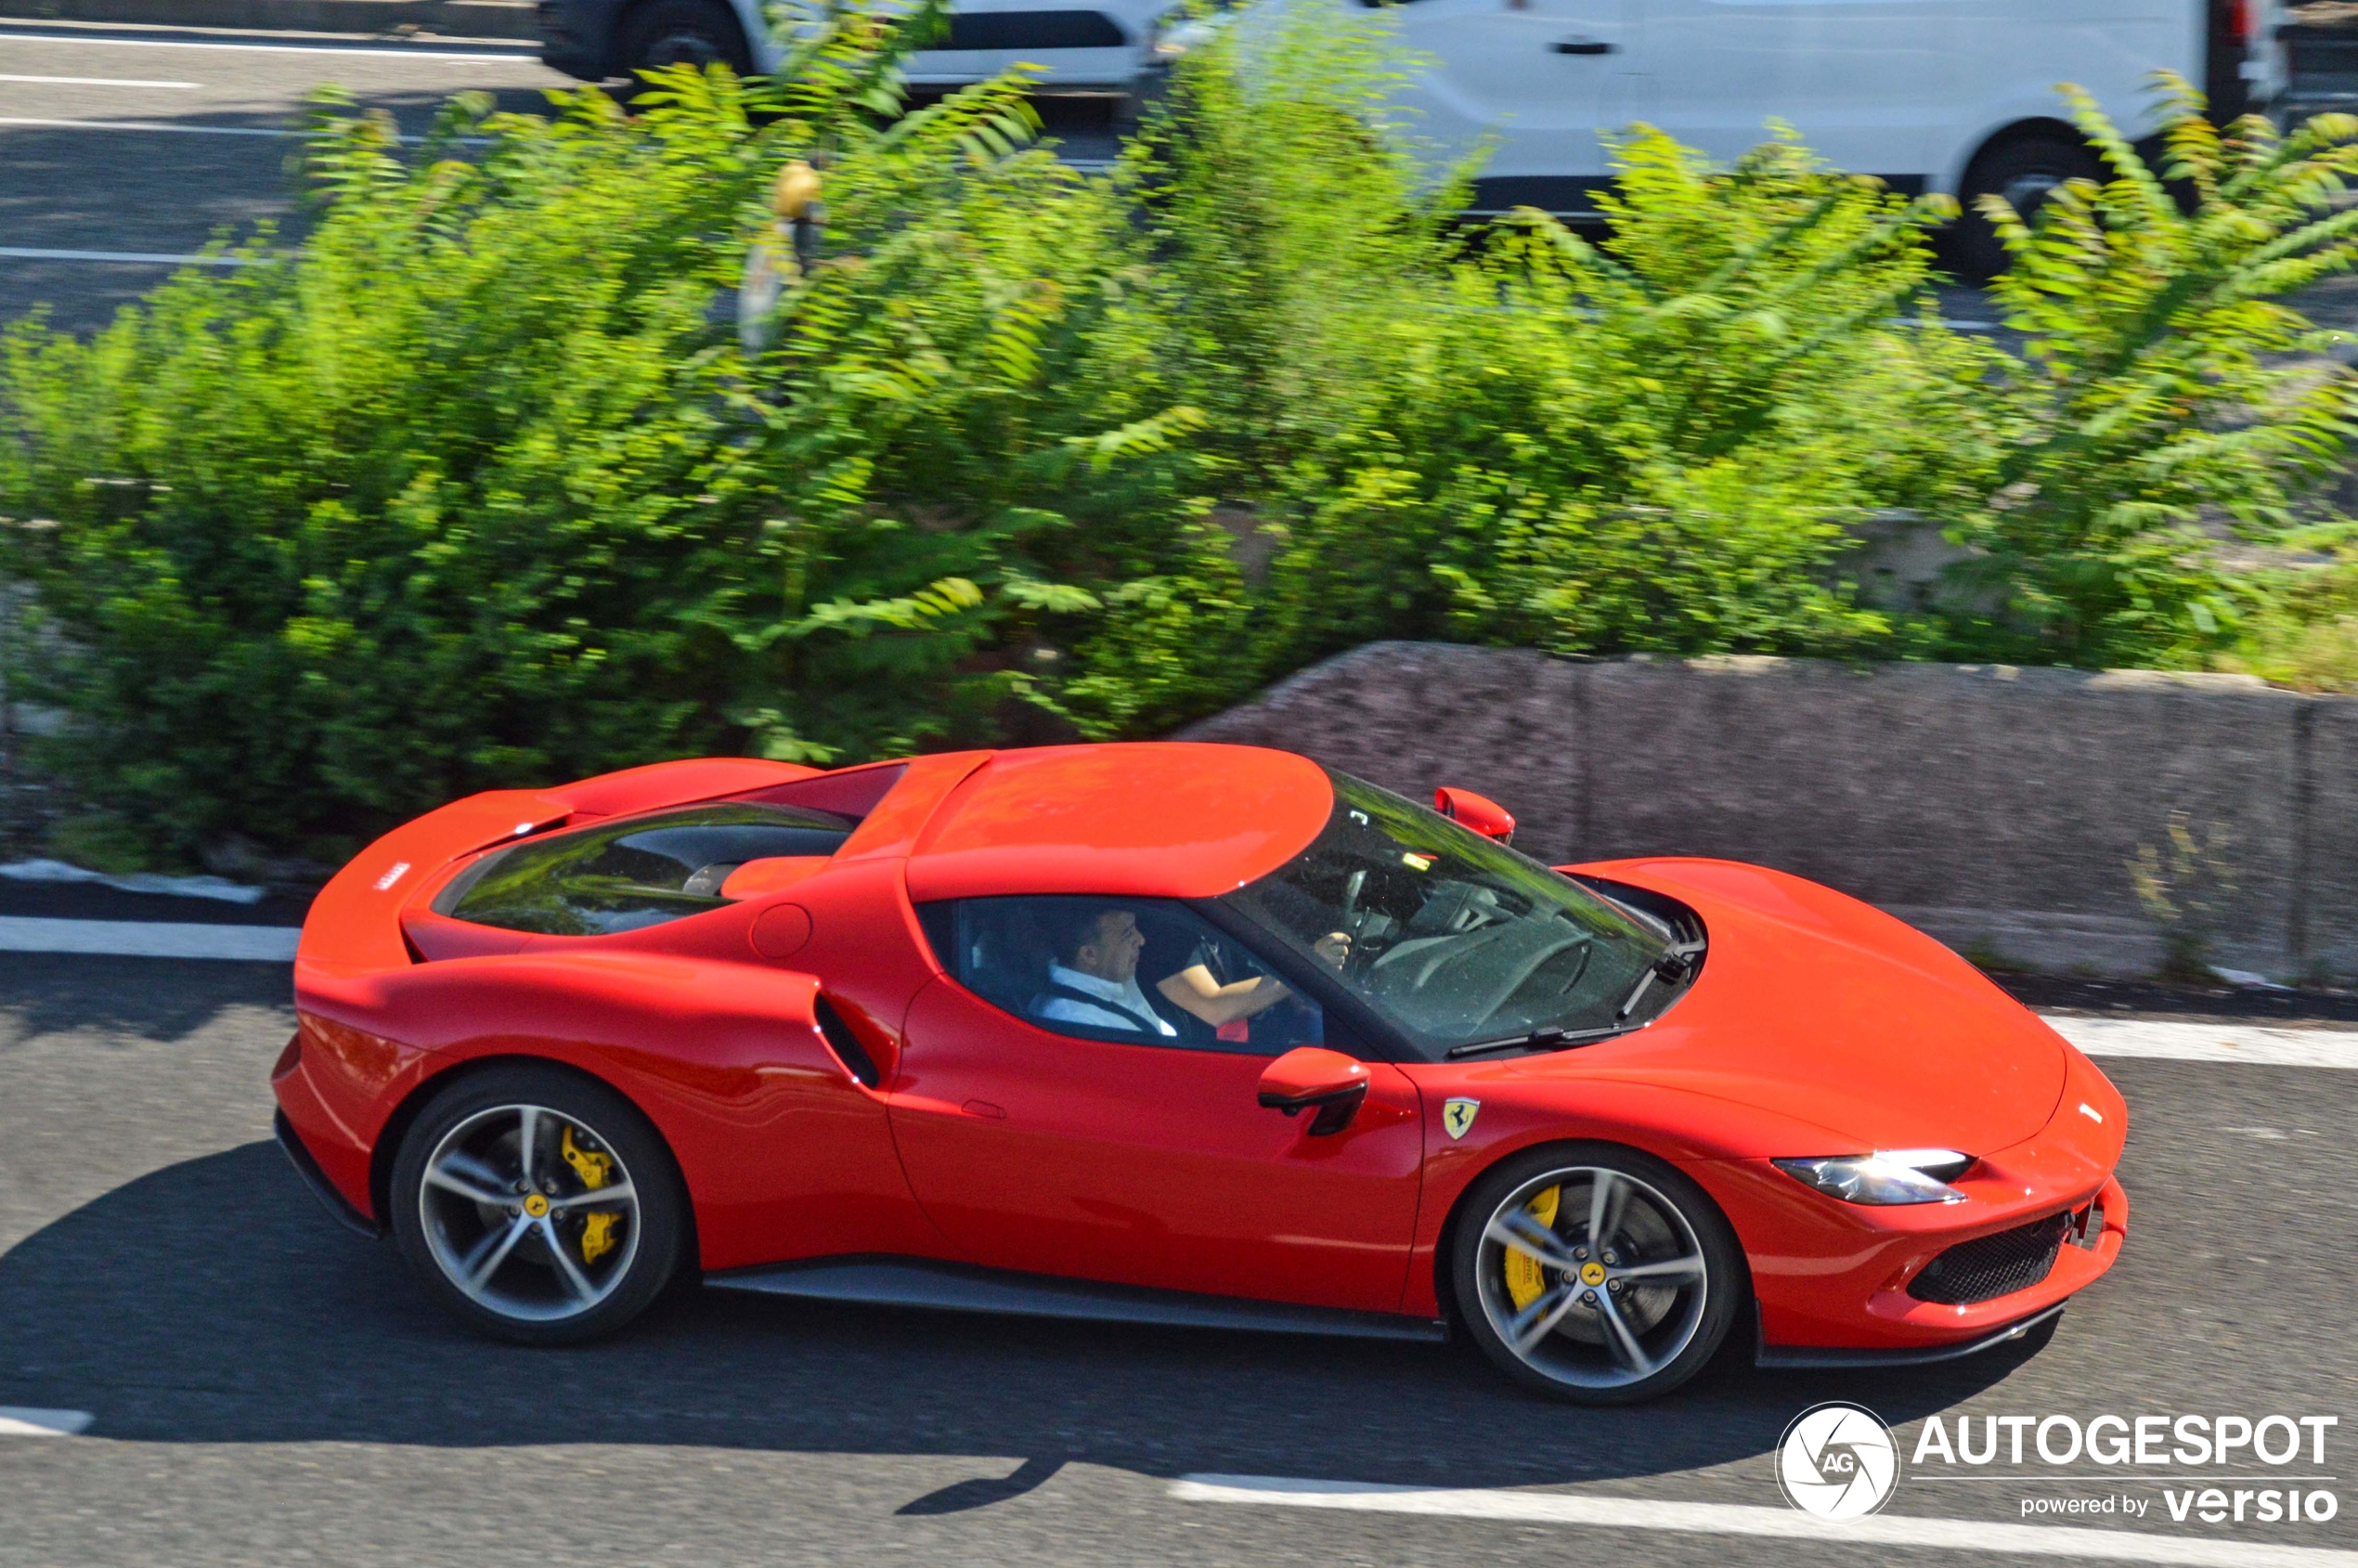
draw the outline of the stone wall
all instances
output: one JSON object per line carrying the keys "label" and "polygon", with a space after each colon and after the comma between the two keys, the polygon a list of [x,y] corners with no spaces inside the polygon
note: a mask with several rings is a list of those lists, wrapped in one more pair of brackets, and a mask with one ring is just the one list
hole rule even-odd
{"label": "stone wall", "polygon": [[1368,645],[1318,665],[1185,735],[1286,746],[1420,799],[1444,782],[1491,795],[1520,818],[1519,846],[1558,862],[1671,852],[1761,862],[1815,878],[1889,909],[1963,951],[2054,971],[2128,976],[2153,971],[2163,949],[2126,869],[2143,845],[2165,846],[2170,812],[2187,811],[2198,836],[2218,828],[2236,887],[2211,962],[2282,978],[2358,976],[2358,699],[2300,696],[2246,677],[1915,664],[1866,667],[1757,657],[1571,661],[1523,651],[1392,641]]}

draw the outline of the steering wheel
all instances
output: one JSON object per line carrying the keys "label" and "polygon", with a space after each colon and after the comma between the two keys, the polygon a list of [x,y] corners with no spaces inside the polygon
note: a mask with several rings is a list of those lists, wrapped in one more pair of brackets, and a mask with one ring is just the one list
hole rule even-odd
{"label": "steering wheel", "polygon": [[1351,942],[1342,967],[1344,973],[1354,976],[1364,975],[1377,955],[1363,937],[1368,919],[1362,915],[1358,907],[1368,874],[1367,868],[1361,867],[1352,872],[1346,882],[1338,919],[1340,928]]}

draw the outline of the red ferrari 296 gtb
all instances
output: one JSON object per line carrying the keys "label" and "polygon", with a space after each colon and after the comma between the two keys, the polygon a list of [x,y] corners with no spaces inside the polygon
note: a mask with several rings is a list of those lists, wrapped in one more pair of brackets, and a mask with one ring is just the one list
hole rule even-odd
{"label": "red ferrari 296 gtb", "polygon": [[1431,810],[1291,754],[1245,747],[1160,743],[947,754],[828,771],[750,759],[692,760],[458,801],[392,832],[346,866],[315,902],[296,963],[299,1029],[273,1072],[279,1138],[312,1188],[352,1227],[395,1238],[433,1296],[484,1332],[539,1344],[615,1330],[685,1269],[712,1286],[865,1302],[1419,1339],[1464,1331],[1510,1377],[1545,1393],[1599,1404],[1656,1396],[1693,1375],[1735,1332],[1763,1365],[1853,1366],[1950,1358],[2042,1328],[2115,1260],[2126,1232],[2123,1099],[2088,1059],[1942,946],[1863,903],[1777,871],[1713,860],[1644,859],[1550,869],[1508,848],[1513,819],[1479,795],[1443,789]]}

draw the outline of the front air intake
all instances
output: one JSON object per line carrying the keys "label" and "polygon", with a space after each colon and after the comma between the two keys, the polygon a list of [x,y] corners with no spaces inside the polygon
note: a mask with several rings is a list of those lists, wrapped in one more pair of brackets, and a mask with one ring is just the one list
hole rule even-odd
{"label": "front air intake", "polygon": [[2070,1229],[2071,1214],[2059,1212],[2015,1228],[1958,1244],[1940,1253],[1907,1285],[1907,1293],[1918,1300],[1941,1304],[1973,1304],[2038,1285],[2047,1276]]}

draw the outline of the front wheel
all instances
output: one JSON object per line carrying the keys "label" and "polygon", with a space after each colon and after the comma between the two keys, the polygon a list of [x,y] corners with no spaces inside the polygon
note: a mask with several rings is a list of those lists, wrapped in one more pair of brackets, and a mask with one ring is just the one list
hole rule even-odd
{"label": "front wheel", "polygon": [[441,1304],[462,1321],[491,1336],[528,1344],[573,1343],[616,1330],[645,1308],[669,1280],[685,1251],[687,1209],[668,1151],[635,1108],[605,1086],[556,1068],[499,1067],[460,1080],[429,1104],[403,1138],[391,1177],[392,1225],[402,1252]]}
{"label": "front wheel", "polygon": [[750,73],[752,62],[745,35],[732,8],[715,0],[649,0],[629,14],[621,47],[622,64],[635,83],[643,71],[684,64],[703,70],[726,62],[740,77]]}
{"label": "front wheel", "polygon": [[1962,212],[1951,231],[1950,245],[1964,272],[1976,282],[1990,280],[2006,268],[2010,258],[1990,222],[1979,210],[1979,198],[1991,193],[2003,197],[2026,224],[2029,224],[2049,195],[2070,179],[2104,180],[2105,165],[2084,140],[2054,133],[2018,136],[1983,151],[1967,171],[1959,192]]}
{"label": "front wheel", "polygon": [[1703,1191],[1671,1166],[1638,1151],[1606,1145],[1570,1145],[1533,1150],[1502,1162],[1471,1192],[1452,1242],[1451,1265],[1454,1292],[1470,1333],[1493,1362],[1523,1386],[1563,1399],[1593,1405],[1630,1404],[1663,1395],[1693,1377],[1717,1353],[1736,1319],[1745,1277],[1742,1255],[1729,1225]]}

